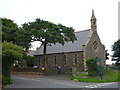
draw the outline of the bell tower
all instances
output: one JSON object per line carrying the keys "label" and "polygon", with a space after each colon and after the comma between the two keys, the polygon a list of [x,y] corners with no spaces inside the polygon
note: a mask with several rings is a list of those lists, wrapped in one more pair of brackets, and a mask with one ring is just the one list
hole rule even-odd
{"label": "bell tower", "polygon": [[91,30],[94,31],[92,32],[97,31],[97,26],[96,22],[97,20],[94,14],[94,10],[92,10],[92,14],[91,18],[90,22],[91,20]]}

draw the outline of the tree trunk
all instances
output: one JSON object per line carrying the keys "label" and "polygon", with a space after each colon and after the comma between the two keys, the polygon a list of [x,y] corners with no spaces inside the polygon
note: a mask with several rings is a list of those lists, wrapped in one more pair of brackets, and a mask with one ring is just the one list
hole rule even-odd
{"label": "tree trunk", "polygon": [[46,54],[46,50],[47,46],[46,48],[47,44],[45,42],[44,44],[43,55],[43,68],[45,66]]}

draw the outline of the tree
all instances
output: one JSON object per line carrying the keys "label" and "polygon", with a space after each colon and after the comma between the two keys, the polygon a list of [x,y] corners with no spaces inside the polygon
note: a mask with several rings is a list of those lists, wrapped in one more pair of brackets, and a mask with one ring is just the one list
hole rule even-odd
{"label": "tree", "polygon": [[32,32],[32,41],[38,41],[42,42],[43,47],[44,45],[43,54],[44,58],[43,61],[44,59],[43,67],[45,64],[45,60],[46,52],[47,44],[49,44],[53,43],[54,44],[59,43],[63,45],[64,45],[65,41],[67,42],[72,41],[73,43],[76,39],[75,35],[74,34],[74,29],[72,27],[68,27],[64,26],[61,24],[54,24],[50,22],[42,20],[38,18],[33,22],[30,22],[24,25],[27,26],[23,28],[26,30],[30,30],[28,32],[31,34],[30,32]]}
{"label": "tree", "polygon": [[11,72],[10,74],[11,70],[11,69],[15,61],[16,60],[20,60],[18,59],[22,58],[23,54],[23,48],[12,43],[12,42],[9,43],[5,41],[2,43],[2,75],[5,77],[11,78],[10,77]]}
{"label": "tree", "polygon": [[108,57],[109,55],[108,50],[105,50],[106,56],[106,60],[110,58]]}
{"label": "tree", "polygon": [[15,39],[16,35],[15,33],[16,33],[18,29],[18,25],[15,23],[13,23],[15,22],[10,19],[4,18],[2,18],[2,41],[5,42],[3,41],[11,42],[11,40],[14,44],[16,41]]}
{"label": "tree", "polygon": [[112,46],[112,51],[114,51],[114,52],[112,57],[114,57],[112,58],[117,57],[117,59],[112,59],[116,61],[116,65],[120,60],[120,38],[118,41],[114,42],[114,44]]}

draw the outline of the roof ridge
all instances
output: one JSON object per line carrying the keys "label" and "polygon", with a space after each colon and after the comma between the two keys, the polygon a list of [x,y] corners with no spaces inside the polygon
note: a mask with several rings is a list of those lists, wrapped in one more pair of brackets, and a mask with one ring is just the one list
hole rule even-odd
{"label": "roof ridge", "polygon": [[86,30],[78,31],[73,32],[75,33],[82,32],[91,30],[92,29],[87,29]]}

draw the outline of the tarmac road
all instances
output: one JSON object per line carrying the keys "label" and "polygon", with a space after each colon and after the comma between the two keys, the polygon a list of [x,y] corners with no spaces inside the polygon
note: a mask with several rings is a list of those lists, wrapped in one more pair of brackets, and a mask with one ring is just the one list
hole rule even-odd
{"label": "tarmac road", "polygon": [[13,75],[12,77],[14,81],[14,84],[6,87],[7,88],[118,88],[119,84],[118,86],[118,82],[102,83],[89,83],[83,82],[85,83],[81,82],[76,82],[72,80],[68,80],[66,76],[61,75],[51,76],[43,76],[39,77],[35,76],[36,77],[30,77],[19,75]]}

